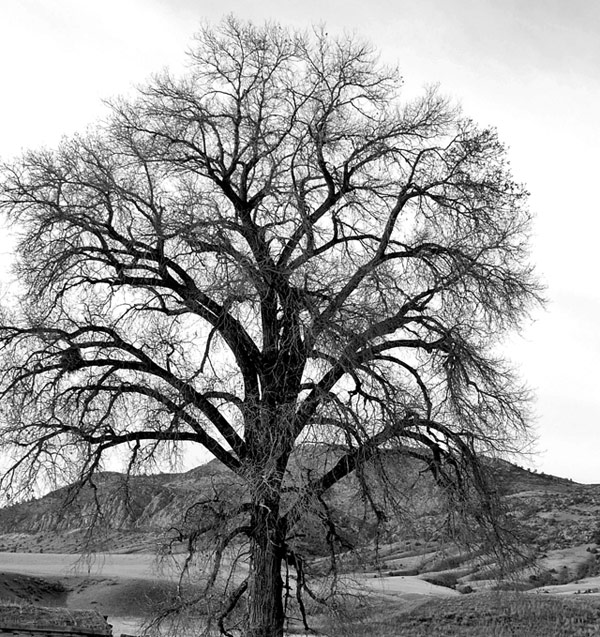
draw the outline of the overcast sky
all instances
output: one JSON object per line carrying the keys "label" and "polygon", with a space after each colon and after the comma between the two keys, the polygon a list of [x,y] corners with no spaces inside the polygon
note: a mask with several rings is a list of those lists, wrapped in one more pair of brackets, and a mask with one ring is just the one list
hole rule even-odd
{"label": "overcast sky", "polygon": [[[103,114],[102,99],[129,92],[132,85],[166,66],[174,70],[182,68],[186,50],[201,21],[217,21],[227,12],[262,23],[266,19],[301,28],[324,22],[330,32],[355,31],[376,44],[386,61],[399,64],[408,94],[415,94],[424,84],[439,83],[444,92],[462,103],[464,112],[483,125],[494,125],[509,148],[515,177],[526,183],[531,193],[530,206],[537,216],[532,243],[532,257],[547,288],[548,308],[535,314],[531,325],[507,344],[507,352],[536,394],[537,455],[527,461],[539,470],[585,482],[600,482],[600,305],[599,266],[600,206],[598,202],[600,133],[600,2],[593,0],[305,0],[297,2],[225,0],[1,0],[0,9],[0,155],[4,160],[28,147],[55,146],[61,137],[83,129]],[[10,241],[0,229],[0,267],[5,271],[10,260]]]}

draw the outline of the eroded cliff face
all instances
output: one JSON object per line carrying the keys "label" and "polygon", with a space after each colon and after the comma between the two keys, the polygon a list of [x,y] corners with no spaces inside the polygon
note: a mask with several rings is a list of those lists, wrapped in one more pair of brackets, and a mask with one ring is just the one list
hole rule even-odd
{"label": "eroded cliff face", "polygon": [[125,549],[128,542],[132,549],[156,543],[157,538],[168,529],[175,527],[182,521],[187,510],[196,502],[212,492],[225,489],[229,483],[235,485],[234,476],[217,462],[212,462],[185,473],[142,476],[127,476],[118,473],[106,472],[97,476],[93,485],[86,485],[77,491],[72,487],[65,487],[52,492],[41,498],[0,509],[0,550],[81,550],[88,541],[98,548],[108,547]]}

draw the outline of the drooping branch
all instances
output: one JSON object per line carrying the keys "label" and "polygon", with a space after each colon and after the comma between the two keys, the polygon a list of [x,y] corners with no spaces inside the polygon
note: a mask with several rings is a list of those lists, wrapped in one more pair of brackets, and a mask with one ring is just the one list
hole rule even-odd
{"label": "drooping branch", "polygon": [[[488,488],[478,455],[509,450],[527,430],[526,392],[494,352],[500,335],[520,325],[541,294],[529,263],[527,235],[531,220],[523,187],[512,180],[504,150],[493,130],[479,128],[433,88],[416,101],[404,102],[396,70],[381,66],[372,48],[352,37],[330,38],[323,28],[303,35],[272,25],[260,27],[229,18],[217,29],[203,28],[191,56],[190,76],[179,79],[163,74],[138,91],[137,99],[115,101],[111,119],[87,135],[67,140],[55,151],[32,152],[0,171],[0,210],[20,231],[16,270],[23,293],[1,317],[0,446],[16,453],[8,479],[34,484],[42,467],[72,466],[74,478],[92,478],[118,446],[125,451],[127,472],[173,448],[201,445],[235,473],[244,494],[218,538],[206,520],[185,520],[185,534],[192,552],[199,537],[218,541],[210,579],[215,586],[227,562],[221,540],[240,527],[247,537],[251,563],[249,581],[229,587],[217,625],[226,632],[226,618],[248,596],[248,634],[275,637],[283,635],[281,562],[296,568],[298,593],[309,590],[302,556],[289,539],[313,504],[335,561],[339,540],[326,492],[352,474],[377,520],[385,517],[371,487],[370,463],[394,449],[424,465],[462,516],[461,491],[478,493],[484,506]],[[309,442],[327,451],[305,461]]]}

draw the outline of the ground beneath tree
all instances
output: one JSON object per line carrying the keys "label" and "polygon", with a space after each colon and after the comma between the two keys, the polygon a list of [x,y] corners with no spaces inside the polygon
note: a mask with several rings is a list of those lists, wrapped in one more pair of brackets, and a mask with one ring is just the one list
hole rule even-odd
{"label": "ground beneath tree", "polygon": [[[175,572],[165,568],[159,568],[154,555],[146,554],[108,554],[83,558],[79,555],[63,554],[0,553],[0,599],[35,603],[42,606],[63,606],[74,609],[93,609],[108,617],[116,636],[123,632],[134,634],[138,631],[144,619],[154,612],[167,594],[175,592]],[[412,608],[414,604],[430,597],[444,597],[458,595],[455,591],[428,583],[416,577],[376,577],[370,574],[352,578],[349,585],[363,595],[369,591],[376,597],[389,597],[389,603],[404,604]]]}
{"label": "ground beneath tree", "polygon": [[[578,630],[600,615],[600,577],[588,578],[563,586],[549,586],[521,596],[525,602],[506,602],[506,597],[494,597],[484,593],[461,595],[453,589],[432,584],[416,576],[383,576],[371,573],[349,577],[346,584],[350,593],[349,609],[345,617],[315,616],[313,624],[323,635],[347,634],[334,630],[335,626],[348,627],[349,634],[373,636],[373,626],[378,625],[378,636],[397,635],[395,631],[401,624],[405,635],[474,635],[481,614],[514,623],[514,631],[505,634],[528,636],[533,628],[527,617],[547,613],[549,609],[562,613],[559,618],[574,612],[578,619],[574,625]],[[155,556],[148,554],[107,554],[92,560],[71,554],[0,553],[0,600],[15,601],[43,606],[61,606],[72,609],[91,609],[107,616],[114,635],[138,633],[146,617],[155,612],[165,597],[175,589],[175,572],[157,568]],[[448,632],[438,633],[442,628],[436,619],[443,610]],[[565,632],[547,634],[564,636],[595,633]],[[298,635],[301,629],[299,625],[290,631]]]}
{"label": "ground beneath tree", "polygon": [[0,553],[0,600],[32,603],[42,606],[62,606],[72,609],[91,609],[109,617],[115,636],[122,633],[135,634],[139,629],[144,618],[151,614],[175,587],[174,578],[165,571],[158,571],[154,555],[106,555],[89,560],[70,554],[34,554]]}

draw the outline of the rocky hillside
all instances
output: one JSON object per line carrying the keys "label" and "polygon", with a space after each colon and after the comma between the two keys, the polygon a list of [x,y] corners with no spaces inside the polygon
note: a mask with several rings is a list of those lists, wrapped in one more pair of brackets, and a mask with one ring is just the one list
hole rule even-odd
{"label": "rocky hillside", "polygon": [[183,512],[200,498],[208,497],[226,481],[231,482],[231,476],[222,465],[214,461],[185,473],[130,476],[112,472],[101,473],[96,477],[93,485],[85,485],[80,491],[71,486],[56,490],[39,499],[0,509],[0,550],[78,552],[90,539],[89,529],[93,529],[91,548],[98,550],[132,551],[153,548],[159,536],[181,519]]}
{"label": "rocky hillside", "polygon": [[[44,497],[0,510],[0,551],[79,551],[88,539],[88,529],[95,528],[91,549],[128,552],[154,549],[166,530],[178,528],[184,514],[193,504],[216,495],[234,501],[241,501],[245,494],[234,476],[215,460],[188,472],[128,477],[117,473],[102,473],[93,486],[87,486],[74,498],[69,487],[52,492]],[[503,494],[512,519],[540,553],[600,542],[600,485],[580,485],[569,480],[532,472],[507,462],[495,460],[493,465],[494,481]],[[429,478],[417,475],[417,469],[405,461],[391,464],[395,485],[402,483],[406,501],[394,503],[397,526],[386,538],[387,543],[400,542],[408,548],[422,547],[422,552],[439,549],[440,515]],[[347,480],[332,491],[328,503],[351,543],[368,545],[375,528],[366,516],[352,480]],[[402,510],[410,500],[411,516],[405,516],[410,524],[404,524]],[[318,548],[307,527],[307,541],[318,554]]]}
{"label": "rocky hillside", "polygon": [[[128,476],[109,472],[98,474],[93,484],[76,489],[72,486],[56,490],[39,499],[0,509],[0,551],[80,551],[85,546],[94,550],[129,551],[154,549],[167,530],[176,535],[188,510],[197,513],[193,506],[200,502],[212,499],[230,503],[242,503],[247,494],[239,479],[215,460],[185,473]],[[349,544],[362,544],[375,534],[375,519],[367,514],[368,506],[357,494],[359,490],[357,480],[350,476],[330,490],[326,499],[340,531]],[[428,478],[418,480],[418,466],[403,454],[402,459],[388,457],[386,471],[393,475],[393,484],[405,484],[404,493],[430,513],[432,499],[426,496],[432,485]],[[316,464],[321,468],[330,466],[339,456],[335,449],[316,446],[299,452],[291,461],[287,484],[293,494],[302,479],[310,479]],[[328,551],[315,529],[318,523],[314,514],[307,510],[307,523],[301,534],[304,539],[299,541],[314,554]]]}

